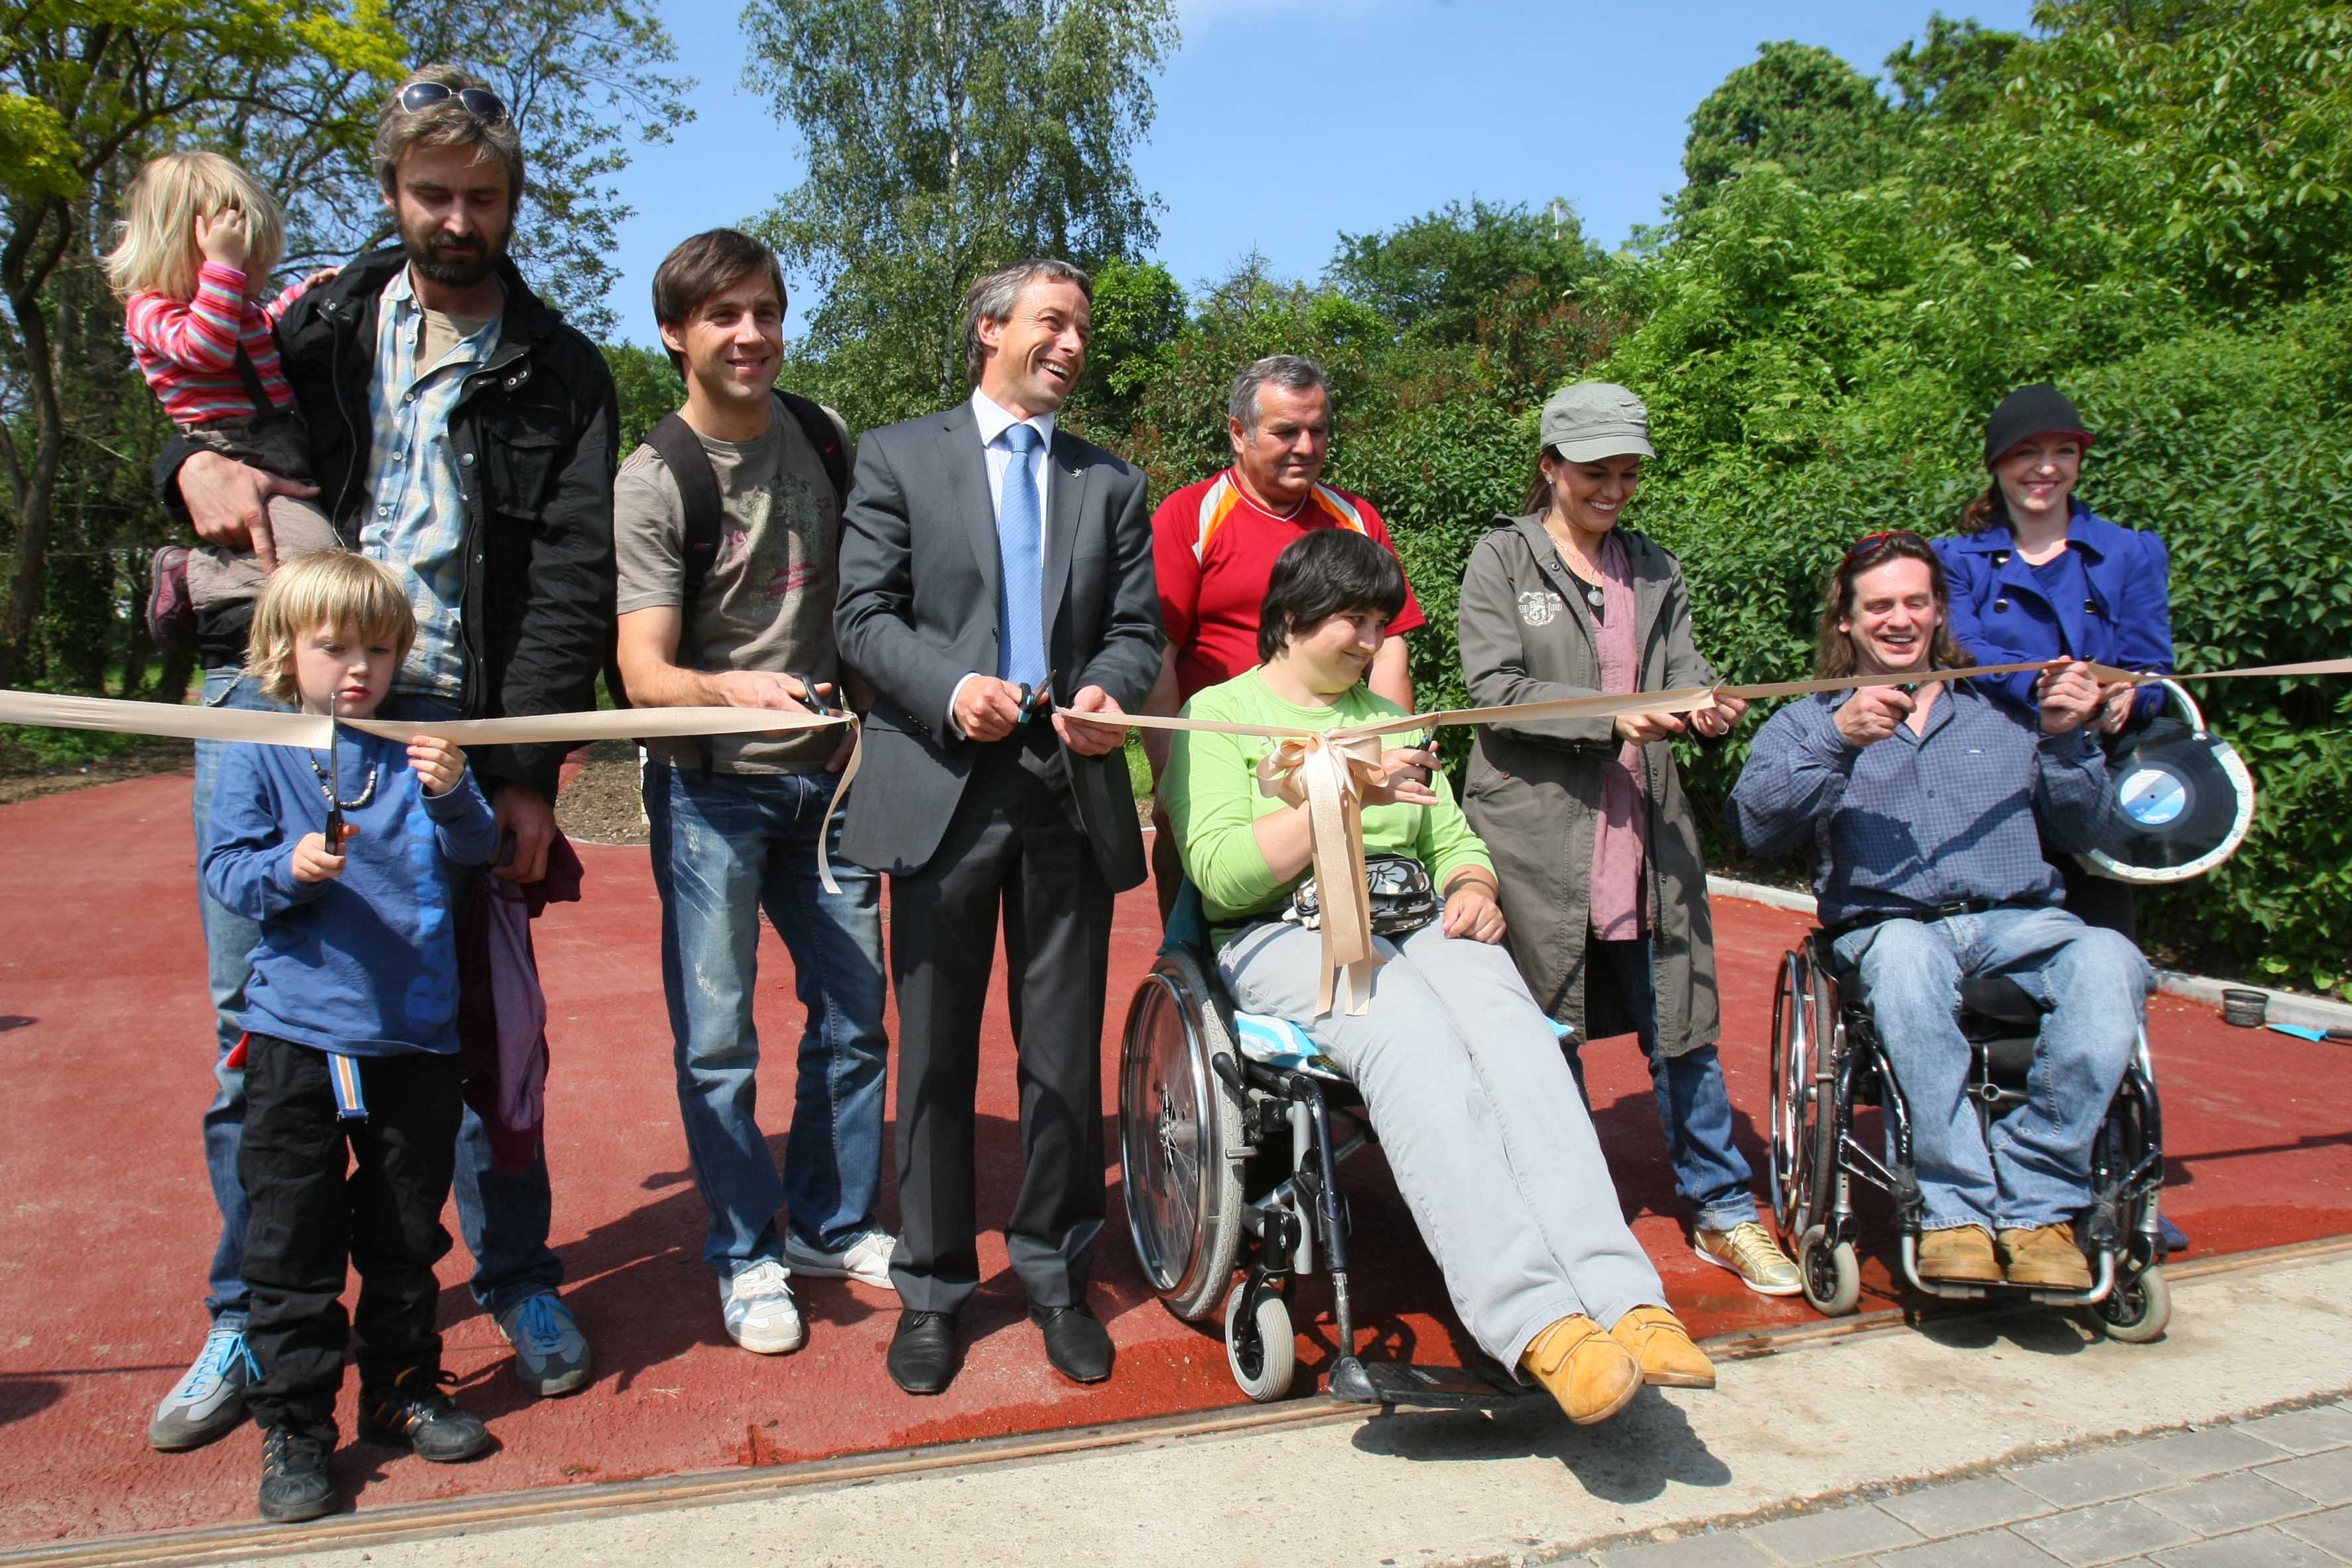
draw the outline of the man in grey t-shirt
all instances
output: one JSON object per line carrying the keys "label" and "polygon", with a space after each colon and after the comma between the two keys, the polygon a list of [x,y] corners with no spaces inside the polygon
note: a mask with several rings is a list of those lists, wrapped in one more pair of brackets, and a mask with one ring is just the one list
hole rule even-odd
{"label": "man in grey t-shirt", "polygon": [[[877,876],[833,858],[838,895],[823,891],[816,863],[825,814],[850,743],[842,730],[653,742],[644,784],[654,871],[663,907],[663,974],[691,1168],[710,1215],[704,1256],[718,1273],[725,1328],[740,1345],[764,1354],[793,1351],[804,1338],[788,1275],[853,1279],[888,1289],[893,1239],[875,1225],[887,1046]],[[797,710],[851,678],[839,669],[833,628],[842,497],[802,425],[771,390],[781,366],[785,290],[774,254],[746,234],[719,228],[686,240],[661,263],[652,288],[661,334],[688,388],[681,417],[698,439],[722,502],[717,552],[688,605],[688,492],[650,444],[625,461],[614,485],[619,669],[639,706],[726,705]],[[794,1113],[781,1181],[755,1114],[758,1053],[752,998],[762,907],[791,953],[806,1022],[800,1043]],[[824,411],[843,446],[847,430]]]}

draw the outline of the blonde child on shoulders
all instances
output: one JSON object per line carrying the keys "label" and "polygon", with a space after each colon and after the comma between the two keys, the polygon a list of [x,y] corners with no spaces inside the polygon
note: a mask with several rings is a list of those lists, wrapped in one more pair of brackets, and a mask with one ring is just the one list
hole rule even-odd
{"label": "blonde child on shoulders", "polygon": [[[302,294],[333,278],[334,268],[315,272],[264,303],[261,297],[283,249],[283,219],[277,203],[246,170],[215,153],[189,152],[160,155],[146,165],[130,189],[118,243],[103,260],[110,284],[124,302],[127,332],[138,367],[178,429],[236,461],[300,484],[310,482],[308,435],[273,341],[274,325]],[[205,545],[185,555],[186,598],[197,613],[259,595],[266,571],[254,552]],[[278,562],[340,543],[325,513],[309,500],[279,494],[269,502],[269,531]],[[165,552],[158,552],[158,567],[169,571]]]}

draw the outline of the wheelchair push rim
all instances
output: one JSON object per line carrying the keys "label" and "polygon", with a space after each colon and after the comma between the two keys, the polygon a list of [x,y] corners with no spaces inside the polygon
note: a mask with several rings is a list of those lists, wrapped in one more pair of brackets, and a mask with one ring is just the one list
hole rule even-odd
{"label": "wheelchair push rim", "polygon": [[1164,955],[1140,985],[1130,1006],[1122,1045],[1119,1087],[1119,1119],[1125,1202],[1132,1240],[1147,1277],[1171,1310],[1189,1321],[1217,1313],[1239,1252],[1240,1178],[1231,1158],[1239,1136],[1238,1110],[1209,1064],[1216,1051],[1233,1052],[1197,963],[1181,952]]}

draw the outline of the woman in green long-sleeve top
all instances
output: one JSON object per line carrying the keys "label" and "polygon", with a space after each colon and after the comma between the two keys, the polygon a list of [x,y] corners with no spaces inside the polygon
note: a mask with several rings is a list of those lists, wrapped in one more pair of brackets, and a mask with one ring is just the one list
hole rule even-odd
{"label": "woman in green long-sleeve top", "polygon": [[[1434,756],[1406,742],[1387,750],[1385,779],[1363,793],[1362,830],[1367,854],[1397,856],[1423,869],[1444,901],[1419,927],[1374,939],[1384,962],[1372,972],[1365,1011],[1317,1011],[1324,963],[1319,931],[1302,922],[1294,897],[1312,862],[1308,809],[1295,787],[1279,798],[1261,793],[1255,769],[1276,742],[1267,737],[1190,731],[1177,733],[1160,786],[1181,858],[1206,905],[1219,972],[1241,1009],[1297,1023],[1361,1091],[1402,1194],[1441,1268],[1460,1319],[1489,1354],[1544,1385],[1579,1424],[1614,1415],[1645,1382],[1711,1387],[1715,1371],[1666,1307],[1659,1278],[1628,1228],[1593,1131],[1551,1029],[1498,943],[1505,931],[1491,861],[1438,773],[1421,782]],[[1192,698],[1187,718],[1327,730],[1402,715],[1361,684],[1405,592],[1395,557],[1361,534],[1319,529],[1288,546],[1276,562],[1261,616],[1261,666]]]}

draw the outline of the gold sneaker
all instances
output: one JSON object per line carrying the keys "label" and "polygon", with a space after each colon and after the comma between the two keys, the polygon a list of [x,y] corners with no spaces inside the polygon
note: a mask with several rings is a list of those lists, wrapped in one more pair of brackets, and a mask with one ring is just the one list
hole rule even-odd
{"label": "gold sneaker", "polygon": [[1602,1332],[1591,1318],[1578,1313],[1558,1321],[1538,1334],[1520,1358],[1520,1367],[1552,1395],[1575,1425],[1591,1425],[1615,1415],[1635,1397],[1644,1383],[1640,1361],[1624,1345]]}
{"label": "gold sneaker", "polygon": [[1737,1273],[1751,1291],[1769,1297],[1797,1294],[1803,1287],[1798,1268],[1758,1221],[1748,1221],[1724,1232],[1697,1227],[1694,1233],[1694,1250],[1698,1257]]}
{"label": "gold sneaker", "polygon": [[1644,1383],[1655,1386],[1713,1388],[1717,1384],[1715,1365],[1694,1342],[1685,1328],[1672,1312],[1661,1307],[1644,1306],[1628,1310],[1608,1331],[1610,1336],[1633,1352],[1641,1366]]}

